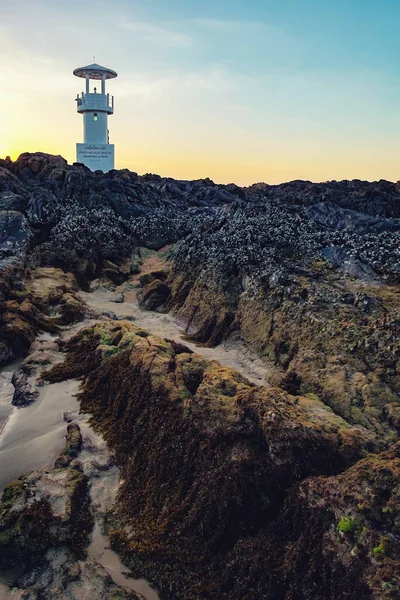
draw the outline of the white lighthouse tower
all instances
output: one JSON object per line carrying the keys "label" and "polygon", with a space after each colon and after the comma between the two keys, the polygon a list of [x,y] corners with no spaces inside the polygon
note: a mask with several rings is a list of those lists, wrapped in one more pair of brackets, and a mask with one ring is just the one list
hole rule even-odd
{"label": "white lighthouse tower", "polygon": [[[114,145],[109,143],[108,116],[114,113],[114,97],[106,93],[106,80],[117,77],[117,72],[94,63],[85,67],[75,69],[73,74],[78,77],[86,79],[86,91],[76,97],[78,113],[83,114],[84,122],[84,143],[77,143],[77,162],[82,163],[93,171],[100,170],[107,172],[114,168]],[[94,86],[91,90],[90,80],[98,80],[101,84],[101,90]]]}

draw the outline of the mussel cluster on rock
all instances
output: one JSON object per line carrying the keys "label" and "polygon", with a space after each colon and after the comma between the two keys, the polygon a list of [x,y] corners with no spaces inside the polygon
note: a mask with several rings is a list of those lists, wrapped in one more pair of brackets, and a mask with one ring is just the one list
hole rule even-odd
{"label": "mussel cluster on rock", "polygon": [[325,183],[295,182],[278,186],[259,184],[246,188],[231,185],[217,185],[208,179],[188,182],[151,175],[140,176],[127,170],[92,173],[82,166],[70,166],[61,158],[40,153],[20,155],[17,161],[0,161],[0,260],[34,248],[32,258],[40,265],[62,266],[68,270],[90,275],[98,261],[125,255],[136,245],[157,249],[168,243],[182,240],[176,260],[178,269],[206,268],[214,274],[240,273],[260,277],[281,265],[301,264],[321,256],[344,268],[353,262],[355,272],[370,277],[376,274],[397,280],[400,272],[400,193],[398,185],[384,181],[374,183],[351,181]]}

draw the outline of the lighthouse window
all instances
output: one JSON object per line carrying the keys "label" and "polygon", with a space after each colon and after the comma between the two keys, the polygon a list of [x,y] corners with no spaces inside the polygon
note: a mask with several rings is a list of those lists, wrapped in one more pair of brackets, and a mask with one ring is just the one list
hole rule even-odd
{"label": "lighthouse window", "polygon": [[98,121],[98,117],[97,113],[95,113],[93,119],[94,121]]}

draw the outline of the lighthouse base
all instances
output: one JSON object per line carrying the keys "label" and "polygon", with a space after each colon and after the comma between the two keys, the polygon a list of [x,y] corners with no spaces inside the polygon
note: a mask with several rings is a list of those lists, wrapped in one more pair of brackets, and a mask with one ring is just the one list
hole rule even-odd
{"label": "lighthouse base", "polygon": [[77,162],[82,163],[93,171],[100,170],[105,173],[113,169],[114,169],[114,144],[93,144],[77,143]]}

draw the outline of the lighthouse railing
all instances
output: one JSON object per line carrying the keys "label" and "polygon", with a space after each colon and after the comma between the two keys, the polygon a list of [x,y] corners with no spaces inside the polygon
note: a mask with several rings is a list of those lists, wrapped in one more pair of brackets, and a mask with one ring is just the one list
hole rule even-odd
{"label": "lighthouse railing", "polygon": [[87,108],[88,110],[93,109],[103,110],[105,109],[112,114],[114,107],[114,97],[110,97],[109,93],[105,94],[93,93],[88,93],[82,92],[81,96],[78,94],[76,99],[77,103],[77,107],[81,110]]}

